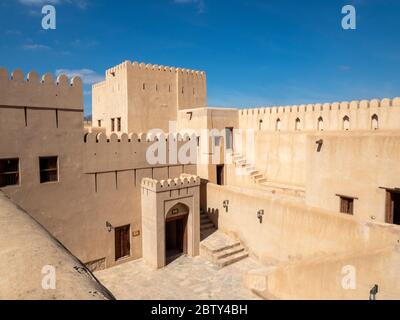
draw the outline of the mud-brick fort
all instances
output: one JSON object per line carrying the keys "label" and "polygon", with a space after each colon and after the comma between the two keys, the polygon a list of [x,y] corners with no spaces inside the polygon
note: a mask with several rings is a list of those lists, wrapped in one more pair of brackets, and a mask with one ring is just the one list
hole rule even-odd
{"label": "mud-brick fort", "polygon": [[[50,73],[40,77],[35,71],[24,75],[19,69],[11,73],[0,68],[0,218],[2,229],[0,236],[0,298],[56,298],[109,299],[113,297],[96,279],[91,272],[108,268],[141,258],[152,268],[163,268],[179,255],[195,256],[203,255],[222,268],[250,256],[268,267],[249,273],[245,278],[246,285],[260,297],[267,299],[368,299],[372,287],[379,285],[379,299],[400,299],[400,98],[289,106],[274,106],[251,109],[215,108],[207,106],[206,73],[202,72],[126,61],[106,71],[104,81],[93,86],[92,125],[84,125],[82,83],[79,78],[68,79],[63,75],[54,80]],[[42,291],[39,285],[42,265],[53,265],[58,268],[59,280],[56,292]],[[166,143],[167,163],[148,162],[148,151],[161,142]],[[182,161],[170,145],[196,152],[191,161]],[[349,288],[342,281],[349,266],[356,271],[356,286]],[[210,239],[221,233],[233,242],[215,247]],[[221,133],[204,137],[200,133],[205,130]]]}

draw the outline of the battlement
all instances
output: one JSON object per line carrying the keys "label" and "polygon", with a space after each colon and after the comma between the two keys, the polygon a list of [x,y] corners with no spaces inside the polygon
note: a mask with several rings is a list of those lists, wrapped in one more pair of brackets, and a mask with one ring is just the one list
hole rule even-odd
{"label": "battlement", "polygon": [[5,106],[37,108],[62,109],[66,109],[83,110],[83,101],[82,80],[78,77],[73,77],[70,81],[66,75],[59,75],[55,81],[51,73],[46,73],[40,78],[37,72],[33,71],[29,72],[25,77],[22,71],[18,69],[12,72],[10,77],[6,69],[0,67],[0,105]]}
{"label": "battlement", "polygon": [[284,106],[279,106],[251,109],[242,109],[238,110],[240,128],[245,129],[251,128],[257,130],[284,131],[325,131],[376,130],[380,129],[389,130],[395,130],[400,129],[400,97],[392,99],[385,98],[381,100],[377,99],[346,102],[323,103],[302,105]]}
{"label": "battlement", "polygon": [[312,112],[316,111],[337,110],[352,110],[364,108],[365,109],[371,108],[388,107],[400,107],[400,97],[392,99],[386,98],[381,100],[377,99],[369,100],[354,101],[348,102],[346,101],[342,102],[326,103],[308,104],[285,106],[275,106],[245,109],[238,110],[240,116],[246,115],[250,115],[270,113],[278,113],[301,112]]}
{"label": "battlement", "polygon": [[[83,151],[85,154],[84,171],[89,173],[98,172],[111,172],[124,170],[139,169],[169,165],[170,163],[170,154],[174,154],[185,144],[192,139],[196,139],[187,135],[175,134],[148,134],[144,133],[138,134],[133,133],[129,134],[125,133],[119,134],[113,133],[109,135],[102,133],[86,133],[84,136],[84,146]],[[148,155],[149,150],[152,152],[162,152],[155,162],[149,162]],[[176,158],[173,164],[180,165],[179,159]],[[164,154],[162,150],[166,150]]]}
{"label": "battlement", "polygon": [[151,71],[162,72],[167,73],[184,74],[193,76],[202,79],[206,73],[203,71],[198,71],[189,69],[174,67],[156,65],[137,62],[130,62],[128,60],[120,64],[107,70],[106,71],[106,77],[113,76],[122,70],[126,70],[129,66],[137,70]]}
{"label": "battlement", "polygon": [[102,132],[98,133],[94,132],[84,134],[84,144],[115,144],[144,143],[160,141],[165,141],[167,142],[171,140],[181,142],[187,142],[196,139],[196,135],[190,135],[186,133],[172,133],[168,134],[140,133],[138,134],[134,133],[126,134],[128,133],[116,134],[118,133],[107,134]]}
{"label": "battlement", "polygon": [[200,177],[194,175],[182,174],[179,178],[164,180],[157,180],[149,178],[143,178],[141,184],[142,188],[156,192],[160,192],[173,190],[192,187],[200,186]]}

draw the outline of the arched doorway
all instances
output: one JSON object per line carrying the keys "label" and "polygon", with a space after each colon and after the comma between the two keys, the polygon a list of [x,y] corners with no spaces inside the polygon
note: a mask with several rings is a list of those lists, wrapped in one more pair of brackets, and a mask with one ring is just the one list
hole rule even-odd
{"label": "arched doorway", "polygon": [[165,225],[165,246],[166,264],[170,263],[181,256],[188,253],[188,236],[187,225],[189,212],[189,208],[185,205],[181,203],[178,203],[169,210],[166,216]]}

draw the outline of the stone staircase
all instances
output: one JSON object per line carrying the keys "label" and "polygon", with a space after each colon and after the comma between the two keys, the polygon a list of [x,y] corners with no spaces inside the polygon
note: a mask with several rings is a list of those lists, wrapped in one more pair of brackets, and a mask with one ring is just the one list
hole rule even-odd
{"label": "stone staircase", "polygon": [[243,155],[235,154],[233,157],[233,162],[235,165],[237,169],[239,169],[241,174],[249,176],[256,183],[260,183],[265,182],[267,181],[267,177],[248,162],[248,161]]}
{"label": "stone staircase", "polygon": [[301,187],[279,183],[269,181],[266,175],[258,170],[252,165],[248,161],[243,155],[237,154],[233,154],[233,163],[240,174],[251,177],[250,178],[254,183],[254,184],[266,191],[273,193],[288,195],[288,196],[301,197],[301,198],[305,196],[305,188]]}
{"label": "stone staircase", "polygon": [[240,242],[229,237],[222,232],[218,230],[214,230],[214,232],[201,241],[200,247],[200,251],[201,255],[205,257],[219,267],[222,268],[232,264],[248,257],[249,255],[247,251],[244,247]]}
{"label": "stone staircase", "polygon": [[200,231],[201,239],[211,234],[216,231],[216,229],[214,225],[207,215],[202,209],[200,212]]}

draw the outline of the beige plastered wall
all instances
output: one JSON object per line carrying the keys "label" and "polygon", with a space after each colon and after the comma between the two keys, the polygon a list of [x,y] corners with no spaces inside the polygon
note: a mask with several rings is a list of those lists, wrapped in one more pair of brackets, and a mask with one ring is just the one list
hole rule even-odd
{"label": "beige plastered wall", "polygon": [[[321,209],[315,209],[302,204],[255,190],[248,190],[243,188],[224,186],[219,186],[209,183],[207,187],[207,207],[208,215],[220,229],[240,239],[252,253],[265,263],[300,260],[321,255],[355,252],[363,253],[397,244],[400,239],[400,229],[396,226],[366,222],[350,216]],[[262,224],[257,217],[258,210],[264,210]],[[223,200],[229,200],[228,213],[223,207]]]}
{"label": "beige plastered wall", "polygon": [[[385,188],[400,188],[400,168],[398,164],[400,160],[400,136],[398,132],[392,131],[379,131],[371,133],[355,133],[351,132],[331,134],[310,135],[307,140],[306,193],[306,202],[311,206],[336,211],[340,211],[340,199],[338,195],[354,197],[354,215],[358,218],[368,221],[386,222],[385,217],[386,192]],[[317,143],[321,139],[323,143],[320,152],[317,151]]]}
{"label": "beige plastered wall", "polygon": [[[147,136],[131,135],[109,136],[93,133],[85,135],[83,128],[83,103],[81,81],[77,78],[73,79],[72,84],[63,85],[64,77],[59,78],[58,83],[47,76],[44,82],[27,81],[21,72],[15,72],[11,81],[9,74],[2,72],[0,89],[7,88],[0,96],[0,159],[19,158],[20,172],[20,181],[19,185],[2,188],[5,193],[30,214],[84,263],[96,261],[105,268],[129,260],[142,258],[140,182],[145,177],[160,179],[174,178],[183,173],[196,174],[196,165],[149,165],[146,161],[146,150],[151,142],[146,142]],[[115,227],[130,225],[131,235],[131,248],[130,257],[115,262]],[[59,180],[55,182],[40,184],[39,158],[43,156],[58,156],[58,166]],[[109,232],[106,226],[107,221],[114,227]],[[10,92],[15,93],[15,97],[10,98]]]}

